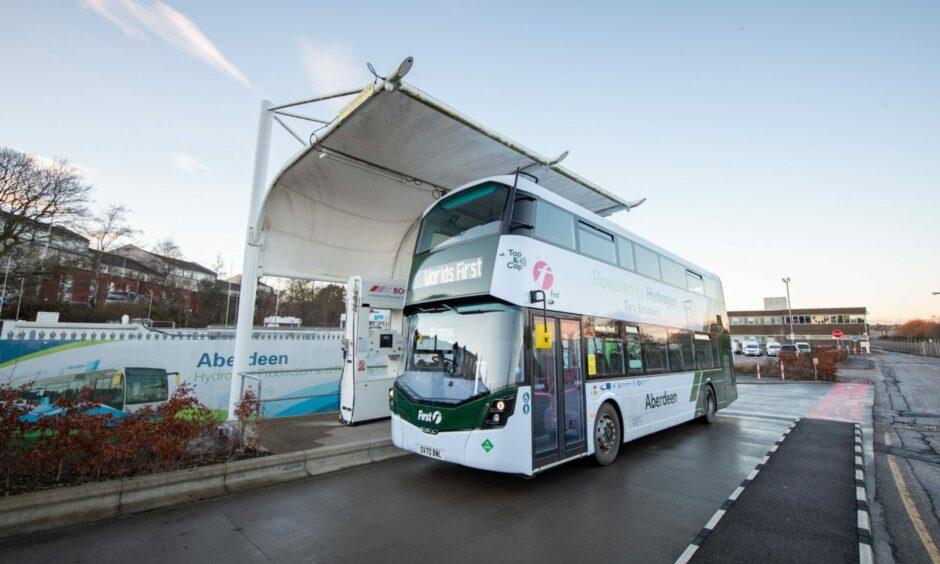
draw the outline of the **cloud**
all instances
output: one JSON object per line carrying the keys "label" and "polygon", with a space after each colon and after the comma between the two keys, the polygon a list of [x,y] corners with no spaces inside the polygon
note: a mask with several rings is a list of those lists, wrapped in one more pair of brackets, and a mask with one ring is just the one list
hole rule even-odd
{"label": "cloud", "polygon": [[21,150],[14,147],[14,149],[31,156],[38,167],[48,169],[53,169],[64,164],[66,168],[70,169],[81,176],[86,179],[96,176],[99,174],[95,170],[70,161],[63,161],[63,159],[56,159],[44,156],[39,154]]}
{"label": "cloud", "polygon": [[206,167],[194,157],[191,156],[184,153],[174,153],[169,162],[172,167],[187,173],[194,173],[202,170],[206,170]]}
{"label": "cloud", "polygon": [[148,32],[158,37],[168,44],[200,60],[250,89],[251,85],[245,76],[230,62],[225,58],[219,50],[202,32],[197,25],[184,15],[166,4],[158,0],[146,4],[140,0],[80,0],[82,6],[100,15],[118,27],[123,33],[135,39],[145,40],[149,38]]}
{"label": "cloud", "polygon": [[[305,39],[301,39],[300,44],[303,67],[307,81],[313,90],[315,94],[326,94],[365,85],[368,80],[363,62],[359,61],[351,50],[340,44],[316,45]],[[334,103],[341,105],[345,104],[348,100],[343,99]]]}

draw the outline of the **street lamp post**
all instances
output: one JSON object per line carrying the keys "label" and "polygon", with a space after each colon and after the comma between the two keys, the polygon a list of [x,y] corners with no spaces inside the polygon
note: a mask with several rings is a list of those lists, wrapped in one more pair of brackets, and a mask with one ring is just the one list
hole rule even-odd
{"label": "street lamp post", "polygon": [[[2,292],[0,292],[0,313],[2,310],[6,296],[6,288],[9,272],[11,267],[12,251],[8,252],[8,258],[3,281]],[[16,241],[12,238],[8,238],[4,243],[4,249],[9,251],[9,247]]]}
{"label": "street lamp post", "polygon": [[147,319],[151,321],[151,315],[153,296],[153,290],[150,290],[149,293],[150,301],[149,299],[148,312]]}
{"label": "street lamp post", "polygon": [[795,336],[793,326],[793,321],[792,310],[790,300],[789,284],[792,278],[789,277],[783,277],[782,282],[786,285],[787,293],[787,307],[789,320],[790,330],[790,334],[789,336],[791,343],[795,340]]}

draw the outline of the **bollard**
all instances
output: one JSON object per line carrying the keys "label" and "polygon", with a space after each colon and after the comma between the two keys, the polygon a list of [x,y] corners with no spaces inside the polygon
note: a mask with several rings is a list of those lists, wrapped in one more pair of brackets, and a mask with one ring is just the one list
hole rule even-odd
{"label": "bollard", "polygon": [[783,361],[781,359],[780,363],[781,381],[785,381],[785,366]]}
{"label": "bollard", "polygon": [[761,380],[761,368],[759,363],[755,366],[757,366],[757,381],[760,382]]}

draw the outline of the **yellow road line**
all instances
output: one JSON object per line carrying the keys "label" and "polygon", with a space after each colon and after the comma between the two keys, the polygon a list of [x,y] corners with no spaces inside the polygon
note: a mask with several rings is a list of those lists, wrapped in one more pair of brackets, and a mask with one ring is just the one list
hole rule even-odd
{"label": "yellow road line", "polygon": [[940,564],[940,552],[932,540],[925,524],[915,506],[904,481],[902,477],[894,456],[892,455],[887,455],[888,460],[892,475],[903,503],[910,519],[921,541],[931,560],[935,564]]}

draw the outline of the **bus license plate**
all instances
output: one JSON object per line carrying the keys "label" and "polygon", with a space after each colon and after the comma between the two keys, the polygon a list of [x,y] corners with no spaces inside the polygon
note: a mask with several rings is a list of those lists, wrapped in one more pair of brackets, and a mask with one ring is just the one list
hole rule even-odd
{"label": "bus license plate", "polygon": [[429,457],[443,460],[443,450],[438,448],[429,447],[421,445],[417,445],[419,454]]}

